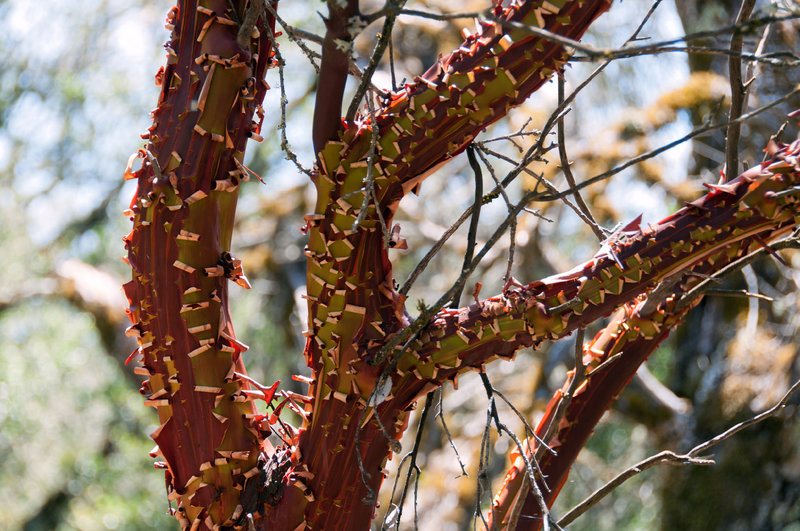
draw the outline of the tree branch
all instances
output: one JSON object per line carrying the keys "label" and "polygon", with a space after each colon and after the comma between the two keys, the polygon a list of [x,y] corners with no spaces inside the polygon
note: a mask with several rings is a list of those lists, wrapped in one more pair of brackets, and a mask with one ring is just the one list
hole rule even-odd
{"label": "tree branch", "polygon": [[349,70],[352,41],[356,33],[356,29],[351,22],[358,18],[358,0],[347,0],[343,7],[335,0],[328,0],[328,18],[324,19],[327,30],[322,45],[322,55],[315,102],[312,135],[315,153],[319,153],[325,143],[337,138],[341,128],[341,113],[344,90]]}
{"label": "tree branch", "polygon": [[[506,114],[509,109],[520,104],[565,64],[568,55],[560,44],[517,30],[505,32],[500,22],[481,21],[479,33],[468,36],[459,48],[441,59],[424,74],[391,95],[391,99],[376,112],[375,122],[380,132],[378,155],[383,178],[376,180],[382,204],[390,206],[404,194],[416,188],[426,176],[457,154],[483,129]],[[580,37],[592,21],[609,7],[610,2],[599,0],[588,2],[566,2],[559,11],[530,0],[496,8],[495,16],[500,19],[540,25],[574,39]],[[324,148],[321,158],[326,172],[348,172],[351,165],[362,163],[366,156],[372,127],[371,120],[349,124],[338,142],[332,142]]]}
{"label": "tree branch", "polygon": [[[729,77],[731,89],[731,102],[729,114],[730,124],[727,129],[726,140],[726,165],[725,169],[726,175],[738,174],[738,168],[739,142],[741,130],[741,124],[733,121],[740,116],[744,109],[745,95],[746,88],[743,83],[741,58],[735,54],[741,54],[743,39],[742,33],[736,33],[731,37],[729,64]],[[755,0],[743,0],[740,7],[735,23],[740,26],[748,19],[755,4]]]}
{"label": "tree branch", "polygon": [[[533,439],[529,439],[554,494],[547,501],[551,504],[566,479],[569,469],[599,420],[641,365],[658,345],[680,322],[685,314],[699,302],[702,293],[687,298],[685,294],[691,288],[703,284],[705,275],[721,269],[727,271],[733,266],[742,262],[741,256],[749,257],[748,250],[758,243],[741,240],[716,255],[707,257],[694,268],[695,275],[690,275],[680,284],[676,284],[676,274],[645,298],[627,304],[618,311],[607,326],[584,349],[583,363],[587,365],[588,379],[579,392],[570,393],[576,382],[577,374],[573,374],[561,390],[557,391],[550,403],[536,433],[544,438],[549,447]],[[508,472],[504,485],[495,500],[497,514],[506,514],[510,509],[509,503],[520,504],[519,499],[528,497],[521,512],[529,517],[525,521],[534,521],[539,513],[537,498],[527,493],[522,462],[517,461]],[[567,407],[565,420],[559,422],[557,413],[566,396],[575,396]],[[558,431],[551,440],[545,434],[554,423],[558,423]],[[702,451],[696,449],[686,455],[694,459]],[[556,447],[557,453],[544,452],[550,447]],[[673,293],[668,295],[661,287]],[[655,298],[661,303],[653,305]],[[562,519],[559,524],[570,523]],[[659,462],[656,458],[652,464]]]}
{"label": "tree branch", "polygon": [[[512,356],[519,348],[538,345],[541,341],[565,336],[653,287],[657,283],[682,271],[688,271],[697,263],[733,246],[758,246],[793,231],[796,195],[781,195],[781,190],[790,189],[800,180],[800,166],[794,154],[800,150],[800,140],[789,146],[785,146],[770,161],[748,171],[729,183],[718,186],[709,185],[711,192],[658,223],[643,229],[635,222],[626,227],[588,262],[568,272],[532,283],[458,310],[442,309],[427,326],[422,325],[419,339],[408,345],[412,354],[399,360],[398,371],[415,372],[424,379],[445,380],[497,356]],[[658,333],[656,328],[645,335],[652,338]]]}
{"label": "tree branch", "polygon": [[[261,9],[246,10],[247,1],[205,3],[180,1],[167,18],[173,32],[167,47],[167,64],[160,78],[162,88],[145,149],[137,154],[148,160],[138,172],[126,172],[126,178],[137,179],[138,189],[127,213],[134,227],[125,240],[133,279],[123,286],[129,302],[128,315],[132,324],[127,333],[138,340],[139,347],[130,357],[136,374],[150,377],[142,387],[146,405],[156,408],[160,425],[151,436],[158,445],[152,455],[162,457],[169,499],[178,503],[172,512],[184,528],[208,530],[241,524],[245,517],[239,494],[257,472],[262,451],[271,451],[269,423],[262,423],[254,404],[254,394],[269,402],[270,396],[251,389],[252,381],[245,375],[241,354],[248,348],[236,339],[228,307],[228,280],[249,288],[240,263],[230,253],[238,184],[249,177],[241,161],[249,138],[257,138],[260,125],[253,121],[268,88],[263,77],[271,63],[271,42],[274,20],[260,16]],[[247,508],[259,519],[260,508]]]}
{"label": "tree branch", "polygon": [[648,469],[660,464],[667,464],[680,465],[684,464],[707,465],[715,464],[714,459],[705,459],[696,457],[701,453],[742,430],[777,414],[784,408],[791,397],[800,387],[800,380],[795,382],[779,401],[771,408],[753,417],[730,428],[724,432],[696,446],[686,454],[677,454],[671,451],[662,451],[636,464],[622,472],[573,508],[558,521],[559,525],[567,526],[623,483],[629,479]]}

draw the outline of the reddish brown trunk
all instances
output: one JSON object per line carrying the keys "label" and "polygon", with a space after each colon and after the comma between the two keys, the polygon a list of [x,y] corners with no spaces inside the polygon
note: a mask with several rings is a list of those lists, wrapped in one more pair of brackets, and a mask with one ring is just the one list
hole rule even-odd
{"label": "reddish brown trunk", "polygon": [[[317,194],[316,210],[306,217],[308,326],[305,358],[313,373],[308,396],[286,395],[283,403],[305,418],[300,428],[280,428],[287,445],[273,449],[264,439],[277,420],[256,416],[253,398],[271,399],[272,392],[246,377],[240,355],[247,348],[235,339],[227,305],[227,280],[247,287],[239,262],[230,254],[237,185],[248,176],[241,163],[247,138],[258,134],[259,125],[251,122],[267,87],[262,77],[270,62],[271,19],[244,33],[250,49],[239,48],[237,38],[249,1],[185,0],[170,16],[175,28],[165,71],[159,74],[163,88],[141,170],[127,173],[140,185],[129,212],[135,227],[126,240],[134,279],[125,286],[130,301],[131,333],[139,337],[142,366],[136,370],[151,377],[143,388],[148,404],[157,408],[162,425],[153,435],[165,460],[170,498],[178,501],[177,517],[185,528],[243,527],[249,514],[259,529],[368,529],[386,461],[405,429],[410,409],[418,397],[461,373],[545,340],[563,336],[624,304],[670,275],[706,260],[716,267],[724,254],[787,232],[797,223],[794,195],[777,193],[799,183],[796,157],[800,144],[777,149],[769,165],[744,174],[647,230],[632,224],[611,247],[575,270],[517,288],[459,310],[440,310],[431,321],[412,328],[392,276],[391,247],[404,247],[392,219],[400,199],[471,142],[480,131],[519,104],[563,66],[567,54],[560,44],[496,22],[482,22],[479,32],[409,85],[392,94],[385,105],[338,130],[343,74],[341,53],[327,41],[322,73],[331,80],[334,98],[319,98],[314,136],[319,168],[313,179]],[[594,18],[609,7],[608,1],[527,1],[495,6],[494,16],[579,38]],[[328,31],[334,38],[357,9],[356,2],[334,3]],[[615,370],[591,409],[592,415],[607,405],[627,376]],[[581,420],[561,443],[579,448],[591,424]],[[627,317],[648,342],[662,337],[665,329]],[[409,340],[405,348],[384,348],[397,336]],[[563,463],[552,477],[566,478]]]}
{"label": "reddish brown trunk", "polygon": [[168,23],[174,34],[167,46],[167,65],[156,78],[163,87],[145,149],[138,153],[143,160],[142,169],[125,175],[138,180],[138,188],[129,212],[135,228],[125,239],[134,279],[124,287],[130,302],[131,334],[138,337],[140,346],[134,357],[143,364],[135,370],[150,377],[142,388],[147,404],[157,408],[161,425],[152,435],[164,460],[170,498],[179,501],[176,516],[185,527],[207,529],[236,522],[245,516],[240,496],[247,479],[255,473],[262,441],[251,396],[244,394],[251,386],[236,374],[245,374],[240,356],[245,347],[236,341],[228,310],[228,279],[247,285],[237,261],[229,255],[238,183],[249,178],[240,165],[247,140],[260,126],[251,122],[265,93],[264,72],[271,62],[267,23],[260,25],[261,35],[246,36],[250,48],[242,50],[237,43],[238,21],[244,17],[246,2],[206,1],[201,5],[185,0],[171,11]]}

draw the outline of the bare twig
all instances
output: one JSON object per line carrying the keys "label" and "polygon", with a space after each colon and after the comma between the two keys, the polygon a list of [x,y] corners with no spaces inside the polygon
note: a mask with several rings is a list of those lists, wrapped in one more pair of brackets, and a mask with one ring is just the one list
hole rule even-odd
{"label": "bare twig", "polygon": [[420,416],[414,446],[407,456],[410,460],[404,485],[398,504],[398,514],[395,526],[398,530],[402,517],[403,507],[406,499],[412,473],[415,473],[415,501],[414,505],[415,509],[415,529],[417,529],[416,496],[416,485],[418,482],[421,471],[416,462],[420,447],[426,418],[433,404],[433,398],[434,392],[427,393],[425,404]]}
{"label": "bare twig", "polygon": [[430,262],[449,239],[466,220],[470,218],[474,209],[474,205],[470,205],[461,215],[445,232],[418,263],[400,288],[399,293],[406,296],[418,277],[426,268]]}
{"label": "bare twig", "polygon": [[557,523],[562,526],[568,525],[624,482],[629,479],[650,468],[659,464],[667,464],[680,465],[684,464],[711,465],[715,463],[713,459],[701,458],[697,456],[719,443],[731,437],[742,430],[775,415],[785,407],[791,397],[800,387],[800,381],[798,379],[773,407],[745,421],[738,423],[722,433],[696,446],[685,454],[677,454],[671,451],[663,451],[640,462],[624,471],[602,487],[593,493],[562,517]]}
{"label": "bare twig", "polygon": [[504,394],[497,389],[493,389],[494,393],[504,401],[504,402],[515,414],[523,424],[526,432],[526,436],[531,436],[536,439],[538,443],[547,449],[552,455],[557,455],[557,452],[548,445],[540,436],[536,434],[536,430],[531,426],[527,419],[513,404]]}
{"label": "bare twig", "polygon": [[450,13],[446,14],[404,9],[399,5],[388,1],[384,7],[374,13],[365,16],[364,20],[370,23],[382,18],[390,15],[399,16],[411,16],[433,20],[442,21],[447,21],[468,18],[486,17],[489,13],[490,9],[480,11],[468,12]]}
{"label": "bare twig", "polygon": [[[397,15],[393,13],[387,14],[377,43],[374,48],[360,84],[348,108],[346,115],[346,122],[353,122],[356,112],[371,80],[372,76],[377,68],[378,64],[386,49],[391,38],[392,31]],[[390,0],[387,4],[402,8],[407,0]]]}
{"label": "bare twig", "polygon": [[443,393],[439,393],[439,400],[437,416],[442,424],[442,427],[448,439],[450,445],[456,456],[458,462],[461,469],[461,473],[458,477],[464,476],[469,477],[468,471],[467,472],[461,459],[443,415]]}
{"label": "bare twig", "polygon": [[769,302],[774,302],[773,298],[762,294],[750,292],[746,290],[737,290],[715,289],[708,289],[705,294],[708,295],[714,295],[723,297],[742,298],[755,298]]}
{"label": "bare twig", "polygon": [[[548,508],[536,477],[540,478],[545,489],[550,492],[536,457],[531,455],[514,433],[510,430],[500,421],[494,398],[494,389],[486,374],[482,372],[480,376],[489,400],[487,412],[487,424],[484,433],[484,440],[488,439],[488,433],[492,419],[499,434],[507,434],[516,444],[518,451],[524,462],[527,474],[525,478],[527,487],[532,487],[535,499],[543,516],[542,528],[546,531],[550,529],[550,517]],[[516,527],[516,522],[510,522],[509,527],[512,528]]]}
{"label": "bare twig", "polygon": [[[368,106],[372,133],[367,158],[367,171],[364,182],[364,197],[358,214],[352,225],[352,229],[354,232],[365,219],[370,201],[374,195],[373,168],[375,154],[379,136],[378,126],[375,120],[375,110],[371,93],[368,97]],[[384,225],[384,240],[387,240],[387,234],[388,228]],[[375,201],[376,210],[380,209],[379,203]],[[388,241],[384,241],[384,245],[388,248]]]}
{"label": "bare twig", "polygon": [[[563,114],[557,121],[557,139],[561,168],[568,183],[571,188],[575,188],[576,184],[575,179],[572,173],[566,150],[566,146],[564,120]],[[587,224],[600,241],[604,241],[607,235],[599,225],[593,216],[588,206],[577,189],[574,194],[576,204],[579,210],[579,215]],[[558,97],[559,105],[563,103],[564,99],[564,86],[565,82],[563,77],[558,77]]]}
{"label": "bare twig", "polygon": [[[567,389],[562,395],[550,422],[546,429],[542,439],[549,442],[552,437],[557,430],[562,418],[563,418],[575,392],[586,378],[586,371],[583,362],[583,354],[584,332],[583,328],[576,331],[575,344],[575,353],[574,357],[575,369]],[[544,452],[545,448],[541,446],[537,448],[536,455],[537,460]]]}
{"label": "bare twig", "polygon": [[663,451],[632,466],[621,473],[597,490],[558,520],[558,524],[562,526],[568,525],[618,487],[624,482],[646,470],[660,464],[667,464],[680,465],[684,464],[709,465],[715,464],[713,460],[693,457],[686,455],[679,455],[671,451]]}
{"label": "bare twig", "polygon": [[[491,14],[487,18],[510,28],[516,29],[563,45],[583,53],[590,59],[616,59],[648,54],[655,54],[667,51],[677,51],[673,45],[685,42],[728,34],[737,34],[750,32],[757,28],[768,24],[796,19],[800,18],[800,10],[784,15],[776,16],[770,15],[747,21],[740,24],[735,24],[715,30],[705,31],[688,34],[680,37],[634,47],[610,48],[597,48],[580,42],[539,27],[527,25],[519,22],[501,19]],[[697,50],[705,49],[698,46]]]}
{"label": "bare twig", "polygon": [[[474,200],[467,237],[467,243],[462,266],[462,272],[466,269],[472,260],[476,244],[477,232],[480,215],[482,196],[483,198],[483,179],[481,169],[475,156],[475,149],[471,144],[466,150],[470,166],[473,171],[475,186]],[[459,306],[462,293],[468,277],[465,276],[458,285],[452,300],[452,307],[458,307]]]}
{"label": "bare twig", "polygon": [[[726,127],[732,122],[726,121],[721,123],[705,125],[695,129],[682,137],[631,159],[616,167],[579,183],[576,187],[553,194],[548,195],[544,194],[536,198],[537,201],[548,201],[560,199],[574,190],[580,190],[592,184],[606,179],[638,163],[651,158],[704,133]],[[796,89],[789,93],[748,113],[742,115],[733,122],[739,123],[744,122],[800,94],[800,89]]]}
{"label": "bare twig", "polygon": [[265,0],[251,0],[246,11],[244,19],[241,24],[237,36],[237,44],[244,50],[250,50],[250,41],[255,29],[258,18],[263,13]]}
{"label": "bare twig", "polygon": [[[510,218],[509,231],[509,246],[506,270],[503,281],[506,285],[511,278],[511,274],[513,266],[516,242],[516,230],[517,226],[516,219],[515,215]],[[478,153],[483,163],[487,168],[490,174],[506,204],[510,217],[513,210],[513,205],[508,196],[506,190],[497,177],[492,166],[486,158],[482,150],[479,150]]]}
{"label": "bare twig", "polygon": [[290,147],[286,133],[286,108],[288,101],[285,90],[284,70],[285,66],[285,62],[282,55],[279,50],[274,36],[271,32],[267,32],[267,36],[271,43],[272,47],[278,66],[280,89],[281,98],[280,100],[281,116],[278,128],[281,133],[281,148],[284,152],[287,159],[294,163],[298,170],[310,177],[312,176],[311,171],[303,167],[298,158]]}
{"label": "bare twig", "polygon": [[[729,77],[731,92],[731,103],[729,113],[729,123],[726,136],[726,160],[725,175],[729,179],[738,175],[739,159],[739,142],[742,124],[733,121],[743,113],[744,103],[745,87],[742,80],[742,69],[741,58],[733,54],[741,54],[743,39],[742,33],[734,33],[731,38],[730,50],[732,54],[729,58]],[[755,4],[755,0],[743,0],[736,19],[736,25],[743,25],[750,15]]]}
{"label": "bare twig", "polygon": [[800,240],[797,233],[791,236],[770,244],[769,249],[763,248],[757,250],[729,264],[716,272],[709,278],[705,280],[683,295],[676,305],[674,311],[679,312],[691,305],[694,300],[708,292],[719,278],[738,270],[752,263],[757,259],[770,253],[770,249],[774,251],[790,248],[796,249],[800,248]]}
{"label": "bare twig", "polygon": [[319,44],[322,44],[323,38],[316,35],[293,27],[287,24],[283,18],[279,15],[274,7],[268,2],[264,3],[264,0],[258,0],[265,5],[263,6],[285,31],[288,39],[298,46],[308,59],[317,74],[319,74],[319,66],[315,59],[321,56],[307,47],[302,40],[304,38],[309,39],[313,36]]}

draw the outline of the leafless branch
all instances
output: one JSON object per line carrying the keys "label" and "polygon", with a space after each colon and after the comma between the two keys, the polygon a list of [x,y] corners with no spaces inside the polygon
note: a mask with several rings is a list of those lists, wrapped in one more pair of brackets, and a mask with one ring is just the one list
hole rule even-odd
{"label": "leafless branch", "polygon": [[[742,33],[734,33],[731,38],[730,48],[731,54],[729,58],[729,79],[731,90],[731,103],[729,113],[729,120],[730,124],[727,128],[726,141],[726,164],[725,171],[728,176],[738,175],[739,142],[741,130],[741,124],[733,121],[739,117],[743,111],[744,103],[745,87],[742,80],[742,66],[740,57],[733,54],[741,54],[743,39]],[[743,25],[750,15],[755,5],[755,0],[743,0],[736,19],[736,25]]]}
{"label": "leafless branch", "polygon": [[762,294],[750,292],[746,290],[736,290],[714,289],[708,289],[705,294],[708,295],[714,295],[723,297],[742,298],[755,298],[769,302],[774,302],[773,298]]}
{"label": "leafless branch", "polygon": [[[516,243],[516,228],[517,230],[516,216],[510,217],[509,232],[509,245],[506,271],[502,280],[506,285],[510,280],[513,266]],[[513,205],[507,193],[505,188],[500,182],[495,173],[494,169],[485,156],[483,150],[478,150],[478,154],[489,172],[506,205],[508,211],[510,216],[513,209]]]}
{"label": "leafless branch", "polygon": [[663,451],[638,463],[627,469],[597,490],[558,520],[558,525],[567,526],[627,480],[659,464],[669,464],[676,465],[691,464],[708,466],[714,464],[713,460],[693,457],[686,455],[680,455],[670,451]]}
{"label": "leafless branch", "polygon": [[433,404],[433,398],[434,392],[430,392],[426,397],[426,401],[419,419],[414,445],[411,451],[404,459],[409,458],[410,460],[402,492],[398,504],[398,513],[396,523],[396,529],[398,529],[402,518],[403,508],[407,495],[412,473],[415,473],[415,496],[414,500],[415,514],[415,529],[418,529],[417,521],[416,500],[416,488],[421,471],[416,462],[418,457],[425,423],[428,414]]}
{"label": "leafless branch", "polygon": [[285,83],[284,74],[285,62],[280,52],[274,36],[271,32],[266,32],[271,44],[274,52],[278,67],[280,90],[281,97],[280,102],[281,116],[278,128],[281,133],[281,148],[284,152],[287,159],[291,161],[299,171],[311,177],[311,171],[303,167],[298,158],[289,144],[286,132],[286,108],[288,101],[285,90]]}
{"label": "leafless branch", "polygon": [[447,21],[468,18],[474,18],[485,17],[490,13],[490,9],[480,11],[451,13],[447,14],[405,9],[388,1],[385,6],[378,11],[364,17],[366,21],[370,23],[384,17],[392,15],[397,16],[410,16],[440,21]]}
{"label": "leafless branch", "polygon": [[[566,143],[565,136],[564,117],[563,115],[558,119],[557,134],[557,139],[561,168],[568,183],[571,188],[575,188],[576,182],[572,172],[566,150]],[[607,235],[597,222],[591,212],[588,206],[581,196],[579,191],[575,190],[574,196],[580,218],[585,222],[600,241],[604,241]],[[565,82],[563,78],[559,76],[558,83],[558,96],[559,106],[564,102],[564,86]]]}
{"label": "leafless branch", "polygon": [[323,38],[312,33],[297,29],[287,24],[270,3],[266,2],[264,5],[265,9],[270,13],[285,31],[288,39],[300,48],[300,49],[308,59],[317,74],[319,74],[319,66],[315,59],[320,57],[319,53],[315,52],[306,46],[302,39],[312,39],[319,44],[322,44]]}
{"label": "leafless branch", "polygon": [[[346,122],[353,122],[356,112],[364,95],[381,58],[382,57],[391,38],[392,31],[396,18],[396,14],[387,14],[378,40],[372,53],[368,64],[365,70],[360,84],[348,108],[346,115]],[[391,0],[386,4],[402,8],[407,0]]]}
{"label": "leafless branch", "polygon": [[265,0],[252,0],[249,4],[237,35],[237,43],[243,50],[249,50],[251,37],[253,35],[256,25],[258,19],[261,15],[264,9]]}
{"label": "leafless branch", "polygon": [[685,464],[704,465],[713,465],[715,460],[697,456],[719,443],[731,437],[742,430],[775,415],[785,407],[791,397],[800,387],[800,380],[797,380],[791,387],[773,407],[745,421],[738,423],[722,433],[696,446],[685,454],[677,454],[671,451],[663,451],[640,462],[624,471],[593,493],[562,517],[557,523],[562,526],[568,525],[627,480],[652,467],[661,464],[681,465]]}
{"label": "leafless branch", "polygon": [[574,188],[561,191],[555,194],[544,194],[536,198],[537,201],[548,201],[560,199],[574,190],[579,190],[597,182],[604,180],[638,163],[656,156],[676,146],[702,134],[727,127],[731,122],[742,123],[800,94],[800,89],[796,89],[791,92],[780,97],[775,100],[739,117],[735,120],[714,124],[708,124],[697,128],[680,138],[631,159],[612,169],[590,178],[580,183]]}
{"label": "leafless branch", "polygon": [[[557,429],[575,392],[586,378],[586,374],[583,357],[584,330],[579,328],[576,332],[575,343],[575,354],[574,356],[575,368],[570,380],[568,388],[562,395],[551,421],[547,427],[542,438],[546,441],[550,441]],[[545,447],[539,446],[536,453],[536,459],[540,458],[545,451]]]}
{"label": "leafless branch", "polygon": [[[482,196],[483,198],[483,179],[481,169],[475,157],[475,150],[473,146],[468,146],[467,151],[468,160],[474,176],[475,188],[474,200],[467,237],[467,241],[462,268],[462,272],[466,269],[472,260],[476,243],[478,226],[480,215]],[[453,307],[459,307],[461,296],[468,277],[464,277],[462,282],[458,286],[453,296],[452,303]]]}
{"label": "leafless branch", "polygon": [[[616,59],[648,54],[655,54],[667,51],[679,51],[673,46],[679,43],[719,36],[719,35],[748,33],[759,27],[769,24],[796,19],[800,18],[800,11],[782,15],[774,15],[766,16],[714,30],[698,32],[671,39],[661,41],[640,46],[616,48],[597,48],[535,26],[531,26],[514,21],[503,20],[492,15],[486,17],[507,27],[527,32],[533,35],[553,41],[583,53],[590,59]],[[703,47],[697,47],[696,51],[703,51]],[[686,51],[685,47],[680,51]],[[756,59],[754,55],[751,59]]]}
{"label": "leafless branch", "polygon": [[469,475],[465,468],[445,420],[443,414],[443,393],[440,392],[439,397],[438,411],[436,415],[439,419],[442,425],[442,427],[448,439],[450,445],[455,455],[461,469],[461,473],[458,477],[464,476],[469,477]]}
{"label": "leafless branch", "polygon": [[792,234],[794,235],[770,244],[769,249],[765,248],[759,249],[735,261],[716,272],[710,277],[699,284],[682,296],[681,300],[676,304],[675,311],[678,312],[686,308],[697,298],[708,292],[719,278],[738,270],[752,263],[757,259],[775,251],[790,248],[796,249],[800,248],[800,241],[797,234]]}

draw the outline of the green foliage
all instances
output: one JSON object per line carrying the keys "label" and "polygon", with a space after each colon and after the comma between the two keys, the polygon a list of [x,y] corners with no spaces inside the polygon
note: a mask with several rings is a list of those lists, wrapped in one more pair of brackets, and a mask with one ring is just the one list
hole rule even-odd
{"label": "green foliage", "polygon": [[160,473],[154,470],[147,454],[152,444],[145,435],[154,420],[152,413],[140,407],[140,398],[115,362],[104,354],[91,316],[76,311],[69,304],[43,299],[35,299],[0,314],[0,365],[4,368],[0,375],[0,450],[5,457],[0,463],[0,512],[8,529],[128,529],[164,528],[173,524],[164,514],[166,510],[163,492],[158,487]]}

